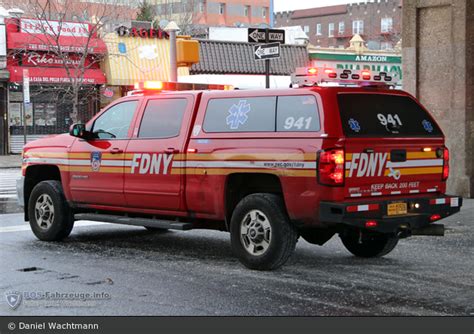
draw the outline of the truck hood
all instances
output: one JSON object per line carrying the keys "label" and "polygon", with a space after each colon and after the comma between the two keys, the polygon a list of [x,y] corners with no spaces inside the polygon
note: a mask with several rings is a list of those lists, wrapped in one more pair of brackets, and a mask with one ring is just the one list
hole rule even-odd
{"label": "truck hood", "polygon": [[25,152],[31,149],[36,149],[43,148],[47,149],[52,148],[65,148],[70,147],[75,140],[75,138],[71,136],[67,133],[63,134],[53,135],[38,139],[28,143],[23,148]]}

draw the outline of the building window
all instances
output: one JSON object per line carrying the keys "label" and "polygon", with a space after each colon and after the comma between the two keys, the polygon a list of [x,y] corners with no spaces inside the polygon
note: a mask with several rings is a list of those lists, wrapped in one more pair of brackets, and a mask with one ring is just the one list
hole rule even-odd
{"label": "building window", "polygon": [[383,41],[385,42],[381,42],[381,50],[388,50],[392,49],[392,44],[391,42]]}
{"label": "building window", "polygon": [[309,33],[309,27],[310,26],[306,25],[304,27],[303,25],[303,30],[305,33]]}
{"label": "building window", "polygon": [[393,20],[390,16],[389,18],[382,18],[381,21],[381,32],[383,33],[387,33],[392,31],[393,27]]}
{"label": "building window", "polygon": [[358,34],[360,35],[364,33],[364,21],[362,20],[354,20],[353,23],[353,35]]}
{"label": "building window", "polygon": [[267,9],[268,8],[264,7],[262,9],[262,17],[265,18],[267,17]]}
{"label": "building window", "polygon": [[316,26],[316,35],[318,36],[322,35],[322,24],[319,24],[319,22]]}
{"label": "building window", "polygon": [[334,31],[335,27],[334,23],[329,23],[328,28],[328,36],[330,37],[334,37]]}
{"label": "building window", "polygon": [[244,5],[244,16],[248,17],[250,12],[250,6],[246,5],[245,7]]}
{"label": "building window", "polygon": [[219,6],[219,13],[220,15],[224,15],[225,11],[225,3],[220,3]]}
{"label": "building window", "polygon": [[204,1],[200,1],[199,4],[199,13],[204,13],[205,11],[206,6],[206,2]]}
{"label": "building window", "polygon": [[341,21],[340,23],[339,21],[338,30],[339,34],[342,34],[340,35],[344,34],[345,30],[345,22]]}

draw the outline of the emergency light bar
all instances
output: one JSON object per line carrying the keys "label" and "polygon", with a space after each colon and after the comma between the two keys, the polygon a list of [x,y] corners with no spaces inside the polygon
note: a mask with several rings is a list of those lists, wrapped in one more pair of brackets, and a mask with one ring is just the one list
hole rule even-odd
{"label": "emergency light bar", "polygon": [[394,72],[372,71],[366,69],[360,70],[339,69],[316,67],[299,67],[291,77],[292,85],[307,86],[319,85],[322,83],[334,82],[342,85],[353,84],[361,86],[386,85],[396,85],[399,81],[398,73]]}
{"label": "emergency light bar", "polygon": [[135,83],[133,91],[129,91],[127,95],[134,95],[146,93],[154,93],[162,91],[173,91],[196,90],[232,90],[235,88],[231,85],[208,84],[186,83],[171,82],[153,81],[144,81]]}

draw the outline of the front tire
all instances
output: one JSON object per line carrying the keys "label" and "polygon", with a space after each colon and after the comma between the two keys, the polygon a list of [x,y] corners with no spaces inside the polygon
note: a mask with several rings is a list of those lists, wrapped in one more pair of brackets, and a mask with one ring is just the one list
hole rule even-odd
{"label": "front tire", "polygon": [[358,257],[368,258],[381,257],[389,253],[394,249],[398,242],[399,238],[393,235],[370,232],[370,234],[366,232],[362,232],[358,230],[350,230],[340,234],[341,241],[349,252]]}
{"label": "front tire", "polygon": [[232,215],[230,227],[232,249],[234,253],[243,264],[250,269],[263,270],[272,270],[280,267],[287,261],[294,251],[298,237],[296,229],[292,226],[289,218],[285,211],[284,201],[280,197],[272,194],[260,193],[249,195],[242,199],[236,207]]}
{"label": "front tire", "polygon": [[30,219],[30,225],[33,232],[38,239],[44,241],[58,241],[64,239],[71,233],[74,223],[74,219],[73,214],[65,198],[61,183],[55,180],[49,180],[38,183],[33,189],[29,198],[28,207],[28,211]]}

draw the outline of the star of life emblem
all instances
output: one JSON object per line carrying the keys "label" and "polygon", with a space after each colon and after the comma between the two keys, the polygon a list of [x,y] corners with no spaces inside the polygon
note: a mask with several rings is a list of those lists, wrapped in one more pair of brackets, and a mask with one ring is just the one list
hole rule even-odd
{"label": "star of life emblem", "polygon": [[246,100],[240,100],[238,104],[233,104],[231,108],[228,110],[229,114],[226,119],[226,124],[229,125],[230,129],[234,130],[238,129],[240,125],[244,125],[247,121],[248,119],[248,115],[247,115],[250,111],[251,109],[250,104],[248,104]]}

